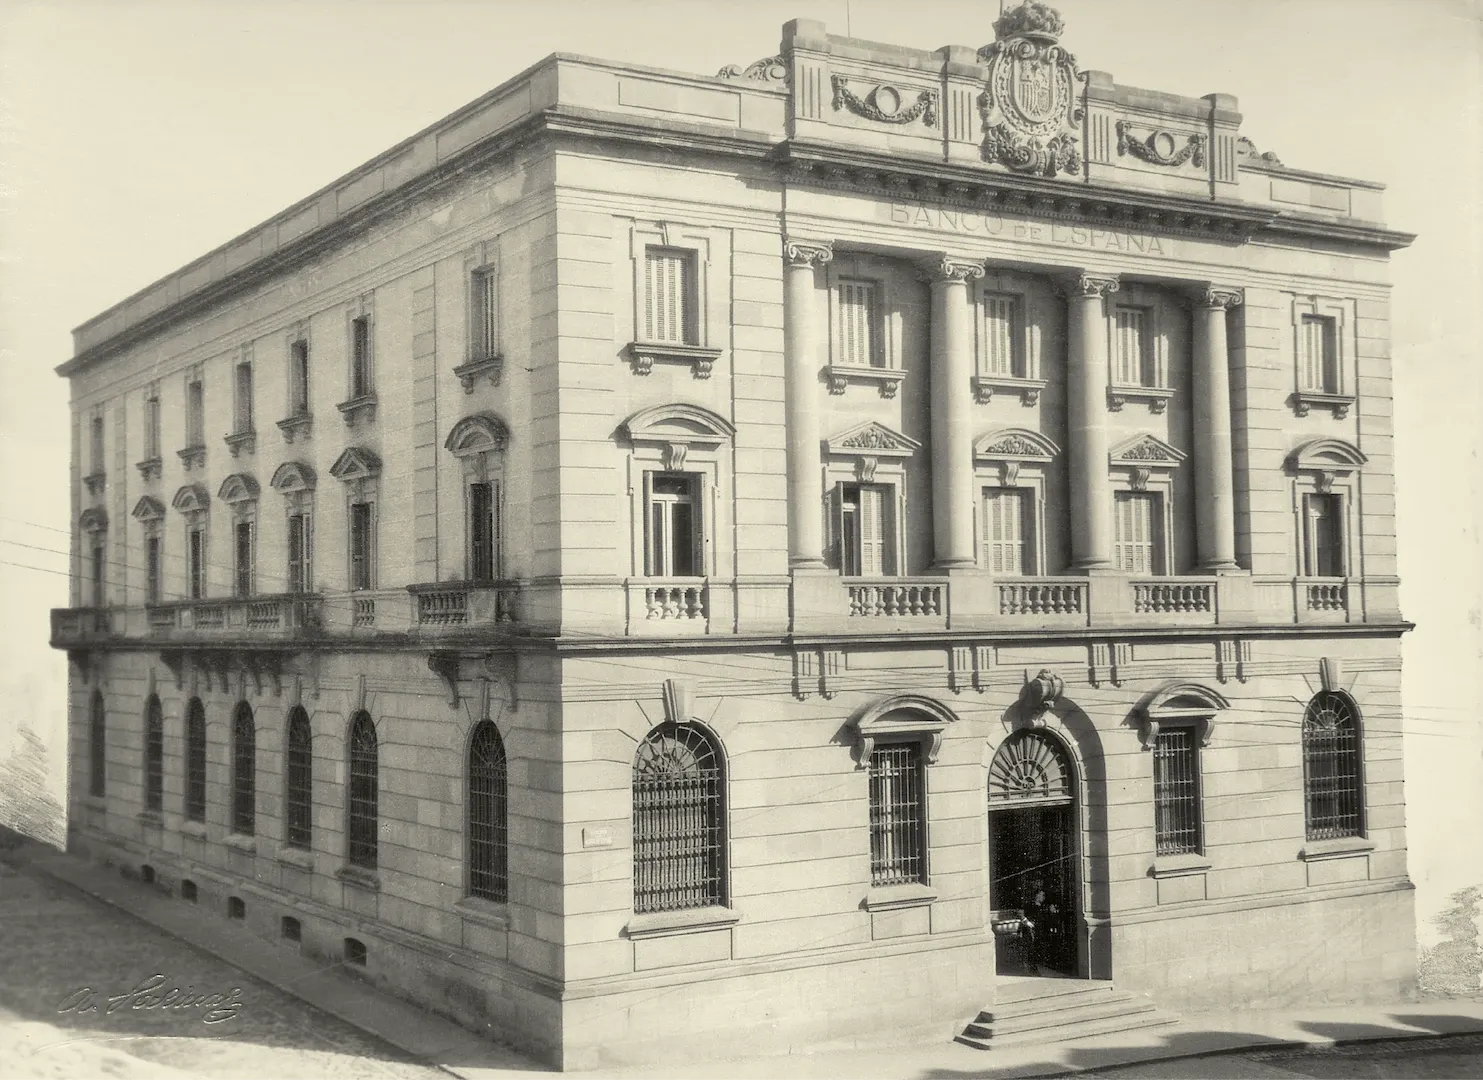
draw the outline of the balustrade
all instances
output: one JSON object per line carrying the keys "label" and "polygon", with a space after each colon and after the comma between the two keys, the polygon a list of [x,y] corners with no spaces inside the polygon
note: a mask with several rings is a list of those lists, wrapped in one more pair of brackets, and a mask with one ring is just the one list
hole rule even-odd
{"label": "balustrade", "polygon": [[850,616],[877,617],[905,617],[940,616],[944,614],[943,596],[945,586],[940,582],[903,581],[851,582],[847,584],[849,611]]}
{"label": "balustrade", "polygon": [[998,585],[999,614],[1007,616],[1073,615],[1085,615],[1087,603],[1087,586],[1085,582],[1027,579]]}
{"label": "balustrade", "polygon": [[1341,580],[1330,582],[1307,582],[1304,589],[1307,611],[1338,612],[1346,611],[1348,606],[1348,593],[1347,584]]}
{"label": "balustrade", "polygon": [[708,591],[705,584],[651,583],[644,585],[646,618],[650,620],[702,620],[708,617]]}
{"label": "balustrade", "polygon": [[1209,581],[1194,582],[1188,581],[1169,580],[1165,581],[1137,581],[1133,583],[1135,613],[1207,613],[1214,611],[1214,585]]}

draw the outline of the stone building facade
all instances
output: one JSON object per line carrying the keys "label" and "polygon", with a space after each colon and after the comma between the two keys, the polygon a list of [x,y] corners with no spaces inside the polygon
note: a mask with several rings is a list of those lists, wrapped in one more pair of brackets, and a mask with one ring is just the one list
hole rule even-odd
{"label": "stone building facade", "polygon": [[923,51],[841,38],[804,19],[785,25],[779,55],[708,78],[559,54],[79,328],[72,360],[73,606],[53,613],[52,640],[71,657],[70,846],[315,954],[343,960],[392,990],[566,1068],[952,1036],[1026,964],[1141,991],[1176,1009],[1404,995],[1416,963],[1404,831],[1387,258],[1412,238],[1382,226],[1379,185],[1291,168],[1244,137],[1235,99],[1137,90],[1076,66],[1054,11],[1030,2],[1000,18],[992,45]]}

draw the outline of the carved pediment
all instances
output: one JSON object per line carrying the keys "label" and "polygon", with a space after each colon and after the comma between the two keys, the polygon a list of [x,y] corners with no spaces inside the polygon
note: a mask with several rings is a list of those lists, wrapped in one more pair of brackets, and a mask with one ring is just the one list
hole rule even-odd
{"label": "carved pediment", "polygon": [[381,459],[372,451],[363,447],[352,446],[343,451],[330,470],[332,476],[344,482],[348,482],[378,477],[381,470]]}
{"label": "carved pediment", "polygon": [[101,508],[94,507],[84,511],[80,517],[79,526],[83,532],[98,532],[105,531],[108,526],[108,517],[106,511]]}
{"label": "carved pediment", "polygon": [[1121,443],[1111,451],[1110,458],[1112,466],[1135,466],[1149,468],[1172,468],[1186,459],[1186,454],[1150,433],[1141,433]]}
{"label": "carved pediment", "polygon": [[985,435],[976,441],[974,448],[975,459],[991,460],[1015,459],[1047,463],[1060,454],[1060,449],[1054,442],[1042,434],[1025,428],[1008,428],[998,430]]}
{"label": "carved pediment", "polygon": [[1173,680],[1162,684],[1145,695],[1134,709],[1134,717],[1138,724],[1141,741],[1145,750],[1152,749],[1162,726],[1175,723],[1195,726],[1202,746],[1208,745],[1214,731],[1216,714],[1230,708],[1230,703],[1222,694],[1202,684]]}
{"label": "carved pediment", "polygon": [[922,447],[920,443],[875,421],[867,421],[835,435],[826,440],[829,454],[838,456],[909,457]]}
{"label": "carved pediment", "polygon": [[1289,464],[1292,469],[1323,472],[1348,472],[1364,466],[1368,458],[1354,445],[1336,438],[1320,438],[1303,443],[1289,455]]}
{"label": "carved pediment", "polygon": [[203,486],[195,484],[183,486],[178,490],[172,500],[172,506],[179,511],[187,513],[209,510],[209,494]]}
{"label": "carved pediment", "polygon": [[224,502],[233,505],[257,500],[260,490],[257,481],[249,474],[240,473],[229,475],[223,482],[218,493],[218,498]]}
{"label": "carved pediment", "polygon": [[509,430],[506,424],[492,413],[480,413],[465,417],[455,424],[445,442],[445,448],[460,457],[489,452],[502,452],[507,448],[509,440]]}
{"label": "carved pediment", "polygon": [[914,694],[899,694],[878,701],[862,710],[849,722],[858,739],[857,769],[868,769],[871,754],[878,741],[922,741],[925,745],[925,760],[928,765],[936,762],[945,730],[958,719],[956,715],[943,704],[927,696]]}
{"label": "carved pediment", "polygon": [[673,403],[642,410],[624,421],[620,430],[631,442],[665,444],[685,443],[690,445],[716,447],[730,440],[734,434],[734,427],[721,416],[700,406],[681,403]]}
{"label": "carved pediment", "polygon": [[151,496],[145,495],[138,500],[132,512],[134,518],[141,521],[156,521],[162,519],[165,514],[165,507],[158,499]]}
{"label": "carved pediment", "polygon": [[317,481],[315,470],[306,463],[295,461],[287,461],[278,467],[269,483],[272,488],[284,494],[311,491],[315,489]]}

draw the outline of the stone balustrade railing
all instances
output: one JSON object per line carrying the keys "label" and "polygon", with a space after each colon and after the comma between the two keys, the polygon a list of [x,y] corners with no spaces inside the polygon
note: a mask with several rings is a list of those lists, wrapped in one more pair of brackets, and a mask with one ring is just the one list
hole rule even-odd
{"label": "stone balustrade railing", "polygon": [[1171,578],[1162,580],[1142,580],[1133,582],[1133,608],[1136,613],[1174,614],[1197,613],[1213,613],[1215,609],[1216,584],[1212,580],[1182,579]]}
{"label": "stone balustrade railing", "polygon": [[998,611],[1000,615],[1015,617],[1030,616],[1069,615],[1080,616],[1086,613],[1088,588],[1085,579],[1063,578],[1028,578],[1007,582],[1001,581],[998,586]]}
{"label": "stone balustrade railing", "polygon": [[846,584],[850,616],[870,618],[927,617],[939,617],[945,614],[944,596],[947,587],[945,582],[906,578],[897,580],[881,579],[870,581],[848,580]]}

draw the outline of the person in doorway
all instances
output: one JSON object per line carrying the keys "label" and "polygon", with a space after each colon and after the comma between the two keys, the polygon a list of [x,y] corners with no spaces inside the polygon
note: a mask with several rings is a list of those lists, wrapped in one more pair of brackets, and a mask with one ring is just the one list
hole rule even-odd
{"label": "person in doorway", "polygon": [[1037,976],[1042,965],[1053,966],[1059,956],[1060,906],[1056,899],[1049,895],[1042,881],[1036,880],[1031,883],[1031,898],[1025,907],[1026,917],[1033,927],[1028,946],[1028,961],[1031,974]]}

